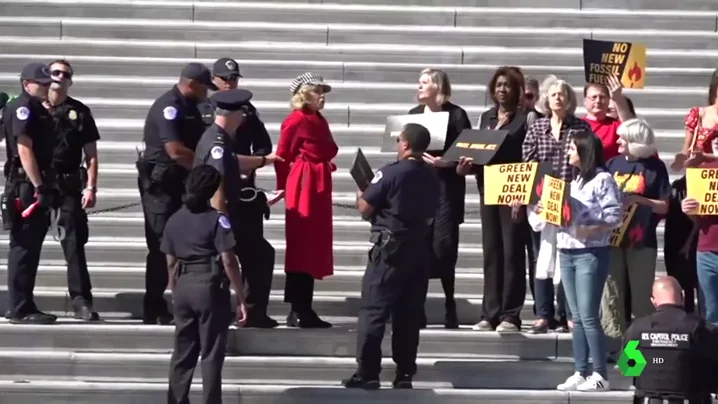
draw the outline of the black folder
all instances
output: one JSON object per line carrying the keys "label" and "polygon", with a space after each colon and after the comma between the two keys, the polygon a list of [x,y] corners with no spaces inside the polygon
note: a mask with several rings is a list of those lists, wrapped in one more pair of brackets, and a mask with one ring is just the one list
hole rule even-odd
{"label": "black folder", "polygon": [[352,164],[350,171],[351,175],[358,187],[362,192],[366,190],[374,176],[373,170],[366,159],[361,149],[362,148],[358,148],[357,153]]}

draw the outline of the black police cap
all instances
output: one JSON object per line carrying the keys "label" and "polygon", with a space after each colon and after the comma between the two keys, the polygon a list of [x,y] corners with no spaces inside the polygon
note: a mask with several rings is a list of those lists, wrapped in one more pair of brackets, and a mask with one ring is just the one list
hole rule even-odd
{"label": "black police cap", "polygon": [[218,88],[213,84],[210,70],[203,64],[193,62],[186,65],[183,69],[181,73],[181,77],[191,80],[195,81],[205,86],[209,89],[214,91]]}
{"label": "black police cap", "polygon": [[250,91],[242,89],[235,89],[231,90],[228,90],[215,93],[210,98],[211,104],[218,108],[228,111],[237,111],[248,105],[253,95]]}
{"label": "black police cap", "polygon": [[26,80],[35,82],[43,84],[48,84],[53,82],[49,69],[45,64],[35,62],[27,65],[23,68],[20,78],[22,80]]}
{"label": "black police cap", "polygon": [[236,61],[228,57],[224,57],[217,60],[213,65],[212,73],[216,76],[224,78],[243,77],[240,72],[238,65]]}

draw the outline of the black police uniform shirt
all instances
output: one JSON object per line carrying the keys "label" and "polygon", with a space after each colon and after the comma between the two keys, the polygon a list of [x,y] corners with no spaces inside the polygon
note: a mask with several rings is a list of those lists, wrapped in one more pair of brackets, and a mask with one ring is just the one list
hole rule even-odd
{"label": "black police uniform shirt", "polygon": [[[240,155],[266,156],[272,152],[273,148],[272,142],[270,136],[255,107],[248,102],[246,118],[236,131],[236,135],[234,139],[234,152]],[[214,123],[214,109],[209,101],[209,99],[200,103],[200,110],[206,126],[209,127]]]}
{"label": "black police uniform shirt", "polygon": [[51,167],[53,150],[55,145],[53,139],[54,126],[52,117],[40,101],[25,92],[7,104],[3,110],[3,125],[6,132],[5,137],[8,141],[6,149],[8,162],[18,154],[17,141],[20,136],[28,136],[33,142],[33,150],[39,170],[46,170]]}
{"label": "black police uniform shirt", "polygon": [[214,256],[234,249],[236,242],[228,218],[213,208],[201,213],[192,213],[184,206],[170,217],[165,228],[160,249],[163,253],[173,256],[181,260],[191,261]]}
{"label": "black police uniform shirt", "polygon": [[68,97],[62,104],[54,106],[50,112],[55,120],[57,140],[58,144],[55,150],[55,160],[58,172],[65,174],[76,174],[82,164],[83,150],[85,145],[100,140],[100,136],[94,119],[89,108],[81,102],[71,97]]}
{"label": "black police uniform shirt", "polygon": [[150,108],[145,122],[143,138],[145,145],[144,155],[148,162],[170,164],[172,161],[163,146],[169,142],[180,142],[189,149],[194,151],[205,126],[196,101],[184,97],[176,86],[156,99]]}
{"label": "black police uniform shirt", "polygon": [[436,171],[422,161],[410,159],[406,159],[389,164],[377,171],[369,186],[362,195],[363,199],[375,208],[375,212],[371,219],[372,231],[389,230],[393,232],[412,231],[422,231],[427,227],[428,221],[434,217],[439,204],[439,180]]}
{"label": "black police uniform shirt", "polygon": [[194,161],[194,166],[205,164],[212,166],[219,171],[223,178],[223,185],[231,219],[236,219],[233,215],[240,195],[240,190],[238,185],[241,180],[241,174],[239,168],[239,162],[236,155],[233,151],[234,145],[234,139],[222,128],[214,124],[206,130],[197,144]]}
{"label": "black police uniform shirt", "polygon": [[[620,155],[608,161],[607,167],[624,195],[633,194],[638,194],[650,199],[667,200],[671,198],[671,188],[669,176],[665,164],[657,157],[653,156],[648,158],[635,160],[628,160],[625,155]],[[640,220],[639,216],[643,215],[647,217],[645,226],[641,226],[643,235],[643,241],[637,240],[639,245],[649,248],[657,248],[656,228],[661,219],[659,215],[653,213],[650,207],[640,206],[636,214],[636,220]],[[639,233],[634,237],[640,237]]]}

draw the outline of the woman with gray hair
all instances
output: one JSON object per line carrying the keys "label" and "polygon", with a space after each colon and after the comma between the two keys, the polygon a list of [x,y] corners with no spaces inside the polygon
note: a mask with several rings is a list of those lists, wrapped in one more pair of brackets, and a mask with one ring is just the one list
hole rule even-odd
{"label": "woman with gray hair", "polygon": [[[620,155],[610,160],[607,164],[608,171],[612,174],[623,194],[624,209],[635,207],[634,216],[619,246],[611,247],[610,270],[602,300],[602,326],[609,336],[618,337],[624,335],[632,314],[637,318],[652,314],[651,290],[654,278],[657,254],[657,241],[656,228],[662,217],[668,211],[671,189],[667,168],[660,158],[656,156],[655,134],[646,122],[640,119],[631,119],[622,123],[617,130],[619,137],[618,143]],[[630,295],[630,300],[626,306],[626,295]]]}
{"label": "woman with gray hair", "polygon": [[[547,162],[552,164],[553,176],[571,183],[575,173],[574,167],[569,164],[568,154],[573,135],[580,132],[593,133],[588,123],[574,116],[577,105],[577,97],[572,87],[565,80],[560,80],[555,76],[550,76],[542,83],[540,99],[535,109],[546,115],[530,125],[522,149],[524,162]],[[537,263],[534,287],[537,320],[531,329],[531,333],[546,333],[551,327],[561,332],[567,332],[569,327],[568,318],[570,314],[565,300],[562,285],[558,283],[558,289],[555,293],[553,277],[561,274],[552,274],[552,269],[543,268]],[[558,307],[554,308],[554,294],[556,295]],[[555,315],[559,315],[558,322]]]}

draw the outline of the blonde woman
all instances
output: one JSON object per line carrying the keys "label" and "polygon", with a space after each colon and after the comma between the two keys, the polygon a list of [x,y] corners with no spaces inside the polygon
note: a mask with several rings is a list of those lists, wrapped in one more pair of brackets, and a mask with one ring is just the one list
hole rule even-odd
{"label": "blonde woman", "polygon": [[466,179],[455,171],[457,164],[440,160],[443,153],[451,146],[462,131],[472,127],[465,109],[449,101],[451,94],[451,86],[448,75],[444,71],[436,69],[425,69],[420,73],[417,95],[418,105],[410,110],[408,114],[416,114],[447,111],[450,115],[443,150],[424,153],[424,161],[435,168],[440,180],[440,205],[436,215],[433,227],[432,238],[435,259],[430,276],[432,279],[440,278],[445,296],[445,317],[444,326],[448,329],[455,329],[459,327],[455,298],[455,269],[458,257],[459,237],[459,226],[464,220],[464,210],[466,186]]}
{"label": "blonde woman", "polygon": [[[609,336],[623,336],[632,314],[637,318],[651,314],[654,308],[651,301],[652,285],[654,280],[657,255],[657,244],[656,227],[668,210],[671,193],[671,187],[666,166],[656,155],[655,134],[645,121],[638,119],[630,119],[621,124],[617,131],[619,136],[618,145],[619,156],[612,159],[607,163],[608,170],[613,176],[622,192],[624,208],[637,204],[636,219],[643,222],[640,232],[630,231],[624,246],[611,248],[610,270],[602,301],[602,325]],[[628,307],[624,304],[627,294],[631,297]]]}
{"label": "blonde woman", "polygon": [[278,195],[270,200],[270,205],[282,198],[286,199],[285,231],[286,235],[285,274],[285,302],[291,304],[291,311],[287,319],[287,326],[305,328],[330,328],[331,324],[320,319],[312,308],[315,279],[322,279],[333,274],[333,246],[332,173],[337,167],[330,161],[338,154],[338,148],[333,138],[326,120],[320,112],[324,106],[326,93],[331,92],[331,87],[323,82],[322,77],[312,73],[305,73],[294,79],[290,87],[293,110],[281,125],[281,131],[276,154],[284,159],[283,163],[275,164]]}

